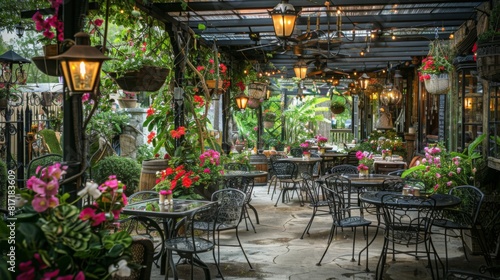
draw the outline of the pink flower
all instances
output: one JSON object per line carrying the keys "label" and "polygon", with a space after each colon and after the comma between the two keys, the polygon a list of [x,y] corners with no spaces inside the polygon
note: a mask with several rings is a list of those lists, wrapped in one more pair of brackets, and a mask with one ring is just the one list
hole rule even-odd
{"label": "pink flower", "polygon": [[48,272],[45,272],[42,279],[49,279],[49,280],[59,275],[59,269],[56,269],[56,270]]}
{"label": "pink flower", "polygon": [[106,220],[105,214],[106,213],[103,212],[99,213],[95,215],[94,216],[92,220],[93,220],[92,226],[97,226],[99,225]]}
{"label": "pink flower", "polygon": [[453,182],[452,181],[448,181],[447,184],[448,188],[449,187],[451,186]]}
{"label": "pink flower", "polygon": [[49,205],[49,201],[47,199],[44,195],[36,194],[33,199],[32,202],[33,209],[38,212],[43,212],[48,209]]}
{"label": "pink flower", "polygon": [[457,174],[460,174],[462,169],[461,168],[457,168]]}
{"label": "pink flower", "polygon": [[83,103],[87,102],[90,98],[90,93],[84,93],[82,96],[82,101]]}
{"label": "pink flower", "polygon": [[159,194],[162,195],[167,195],[167,190],[160,190]]}
{"label": "pink flower", "polygon": [[82,210],[79,216],[80,219],[84,221],[92,219],[94,217],[95,213],[96,210],[92,208],[88,207]]}
{"label": "pink flower", "polygon": [[210,173],[210,169],[208,168],[206,168],[202,171],[205,173]]}

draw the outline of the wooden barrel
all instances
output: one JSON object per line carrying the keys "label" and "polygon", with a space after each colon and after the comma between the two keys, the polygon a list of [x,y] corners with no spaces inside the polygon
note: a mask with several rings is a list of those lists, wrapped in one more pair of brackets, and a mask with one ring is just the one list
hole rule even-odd
{"label": "wooden barrel", "polygon": [[[257,154],[255,155],[250,155],[250,159],[249,163],[254,166],[255,170],[258,170],[268,172],[268,159],[265,155],[261,154]],[[259,177],[255,177],[254,182],[257,184],[267,184],[267,176],[263,176]]]}
{"label": "wooden barrel", "polygon": [[142,162],[142,167],[141,171],[139,187],[141,191],[146,190],[151,190],[155,186],[157,177],[156,176],[156,172],[166,169],[168,166],[168,160],[162,159],[155,159],[153,160],[146,160]]}

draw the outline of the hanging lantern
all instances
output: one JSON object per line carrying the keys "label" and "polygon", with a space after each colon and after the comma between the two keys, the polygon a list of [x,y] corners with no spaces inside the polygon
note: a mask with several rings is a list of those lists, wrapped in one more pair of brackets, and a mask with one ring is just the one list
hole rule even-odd
{"label": "hanging lantern", "polygon": [[282,39],[290,37],[292,34],[294,29],[297,16],[299,12],[295,11],[294,6],[288,3],[288,0],[282,0],[282,2],[275,6],[273,10],[269,12],[273,20],[274,30],[277,37]]}
{"label": "hanging lantern", "polygon": [[386,84],[386,85],[380,95],[380,102],[384,105],[388,106],[393,105],[398,105],[402,98],[402,95],[400,91],[395,86],[394,88],[392,84]]}
{"label": "hanging lantern", "polygon": [[242,92],[237,96],[235,98],[236,103],[238,108],[241,110],[242,110],[246,109],[249,98]]}
{"label": "hanging lantern", "polygon": [[308,66],[304,60],[305,59],[299,59],[297,63],[295,63],[293,68],[295,73],[295,76],[300,79],[304,79],[306,76],[308,68]]}
{"label": "hanging lantern", "polygon": [[360,88],[363,90],[366,90],[368,88],[370,77],[365,73],[363,73],[359,79]]}

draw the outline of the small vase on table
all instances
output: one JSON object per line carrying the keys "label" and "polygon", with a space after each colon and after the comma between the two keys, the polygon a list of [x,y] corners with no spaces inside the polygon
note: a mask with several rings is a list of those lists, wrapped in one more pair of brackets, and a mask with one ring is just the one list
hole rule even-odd
{"label": "small vase on table", "polygon": [[359,170],[359,177],[368,177],[369,175],[369,169],[363,169]]}

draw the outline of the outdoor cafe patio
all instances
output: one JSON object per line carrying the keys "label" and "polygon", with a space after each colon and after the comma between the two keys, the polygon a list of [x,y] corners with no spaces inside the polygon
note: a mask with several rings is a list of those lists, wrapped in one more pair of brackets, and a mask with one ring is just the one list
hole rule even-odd
{"label": "outdoor cafe patio", "polygon": [[[369,272],[365,272],[365,256],[363,252],[361,259],[361,265],[358,265],[358,253],[365,244],[362,233],[357,235],[356,262],[351,262],[351,256],[353,232],[349,229],[339,230],[336,235],[329,250],[320,266],[316,265],[325,249],[327,237],[330,231],[332,220],[330,216],[320,216],[316,217],[309,234],[300,239],[302,233],[310,217],[312,210],[307,206],[301,207],[297,199],[293,199],[288,203],[280,203],[276,208],[267,191],[267,186],[254,186],[254,191],[252,195],[252,204],[260,214],[260,224],[256,224],[256,234],[251,229],[247,231],[243,222],[241,222],[239,235],[254,270],[250,270],[248,265],[239,248],[223,248],[221,255],[221,269],[225,279],[332,279],[375,279],[375,271],[380,255],[383,242],[383,234],[379,233],[374,243],[370,245],[368,262]],[[427,267],[427,257],[421,256],[418,260],[414,257],[400,254],[396,256],[396,261],[392,261],[388,258],[383,279],[431,279],[430,271]],[[448,254],[450,269],[475,273],[479,273],[479,269],[485,266],[484,257],[476,255],[469,255],[469,262],[464,258],[464,250],[470,249],[462,247],[460,240],[456,238],[448,238]],[[216,279],[217,270],[213,262],[212,253],[199,254],[201,259],[208,264],[211,270],[212,279]],[[442,258],[444,254],[444,240],[442,235],[436,235],[433,239],[437,251]],[[178,269],[181,279],[189,279],[189,265],[180,265]],[[164,275],[160,275],[160,269],[153,265],[151,279],[164,279]],[[195,279],[203,279],[203,271],[200,269],[195,269]],[[233,233],[228,233],[221,238],[228,239],[234,239]],[[375,231],[375,227],[369,227],[368,236],[372,236]],[[368,214],[366,219],[377,220]]]}

